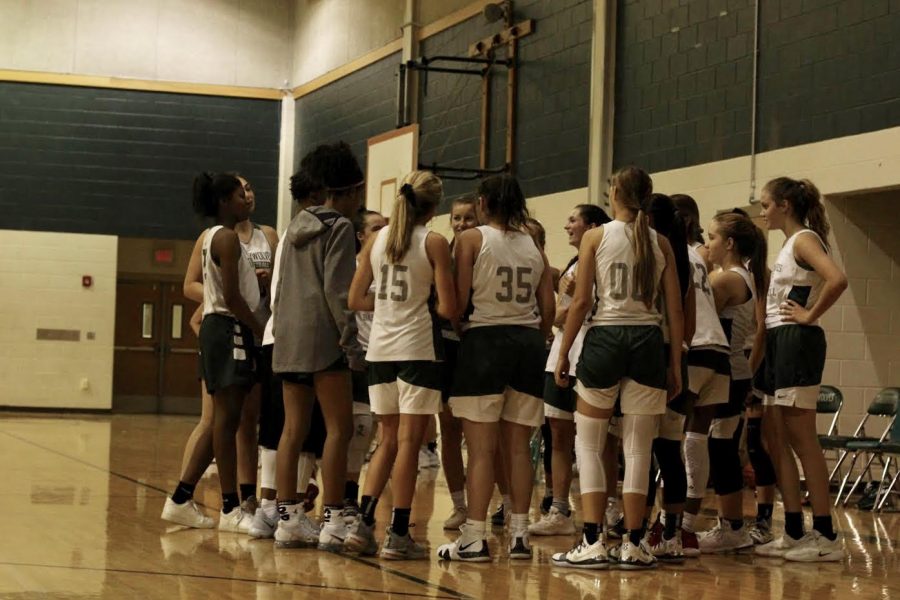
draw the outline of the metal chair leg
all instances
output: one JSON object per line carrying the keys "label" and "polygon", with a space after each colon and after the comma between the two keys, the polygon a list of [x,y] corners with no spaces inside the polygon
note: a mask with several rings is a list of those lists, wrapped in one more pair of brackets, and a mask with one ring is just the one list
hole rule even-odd
{"label": "metal chair leg", "polygon": [[869,454],[869,458],[865,466],[857,477],[849,491],[845,497],[842,505],[845,506],[848,504],[850,498],[855,490],[858,486],[862,479],[869,471],[869,469],[877,454],[871,453],[866,453]]}
{"label": "metal chair leg", "polygon": [[892,480],[880,502],[877,504],[876,509],[880,512],[888,498],[892,492],[895,485],[900,477],[900,468],[898,468]]}
{"label": "metal chair leg", "polygon": [[884,466],[875,497],[871,511],[874,511],[879,503],[881,496],[881,492],[884,485],[889,472],[889,469],[892,461],[892,457],[888,456],[886,461],[884,461]]}
{"label": "metal chair leg", "polygon": [[839,473],[840,468],[848,453],[848,450],[840,450],[838,459],[830,474],[828,479],[829,483],[834,480],[835,475]]}
{"label": "metal chair leg", "polygon": [[849,466],[847,471],[845,475],[842,480],[835,498],[834,507],[838,507],[841,502],[841,497],[843,496],[843,492],[850,478],[858,456],[858,452],[854,452]]}

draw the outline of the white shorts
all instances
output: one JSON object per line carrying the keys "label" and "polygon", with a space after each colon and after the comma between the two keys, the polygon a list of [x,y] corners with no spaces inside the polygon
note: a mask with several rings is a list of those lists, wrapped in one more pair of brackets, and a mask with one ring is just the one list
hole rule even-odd
{"label": "white shorts", "polygon": [[559,419],[560,420],[574,421],[574,413],[564,410],[545,402],[544,405],[544,416],[547,418]]}
{"label": "white shorts", "polygon": [[667,408],[665,413],[661,416],[659,424],[658,438],[679,442],[683,441],[686,416]]}
{"label": "white shorts", "polygon": [[763,400],[763,404],[767,406],[780,406],[793,407],[810,410],[816,410],[821,385],[797,387],[776,390],[774,397],[766,394]]}
{"label": "white shorts", "polygon": [[593,388],[587,388],[580,379],[576,384],[575,390],[579,397],[589,404],[599,409],[613,409],[617,399],[620,399],[620,406],[623,414],[642,415],[656,415],[665,413],[666,407],[666,390],[640,384],[632,379],[624,378],[621,383],[605,389]]}
{"label": "white shorts", "polygon": [[504,393],[479,396],[455,396],[450,398],[449,403],[453,416],[459,418],[467,419],[474,422],[487,423],[498,422],[502,420],[527,426],[538,427],[544,423],[544,404],[541,398],[519,392],[511,388],[507,387]]}
{"label": "white shorts", "polygon": [[369,362],[369,394],[371,409],[376,415],[411,414],[427,415],[440,413],[442,408],[440,375],[441,364],[430,361],[414,361],[380,362]]}

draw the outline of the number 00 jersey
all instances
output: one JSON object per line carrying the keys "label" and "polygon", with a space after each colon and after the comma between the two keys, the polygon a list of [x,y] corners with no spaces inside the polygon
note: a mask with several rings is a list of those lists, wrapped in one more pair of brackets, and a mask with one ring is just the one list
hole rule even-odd
{"label": "number 00 jersey", "polygon": [[656,232],[649,229],[656,265],[655,279],[657,288],[649,309],[639,297],[634,275],[635,271],[636,259],[632,244],[634,232],[633,224],[614,220],[602,226],[602,238],[595,255],[596,269],[596,305],[591,322],[591,326],[604,325],[627,326],[632,325],[659,325],[662,321],[657,299],[661,290],[661,278],[665,265],[665,257],[660,249]]}
{"label": "number 00 jersey", "polygon": [[472,286],[472,302],[474,309],[469,321],[469,327],[496,325],[520,325],[539,328],[540,316],[537,307],[536,292],[543,273],[544,262],[541,254],[530,235],[520,231],[501,231],[490,226],[478,226],[482,236],[481,249],[474,263]]}
{"label": "number 00 jersey", "polygon": [[437,359],[435,340],[437,333],[436,321],[429,307],[429,301],[434,281],[434,270],[426,254],[425,243],[429,230],[423,226],[418,226],[413,230],[410,246],[402,260],[396,263],[390,263],[385,253],[390,226],[380,230],[372,247],[370,259],[373,271],[375,288],[375,307],[366,357],[367,361],[408,361]]}

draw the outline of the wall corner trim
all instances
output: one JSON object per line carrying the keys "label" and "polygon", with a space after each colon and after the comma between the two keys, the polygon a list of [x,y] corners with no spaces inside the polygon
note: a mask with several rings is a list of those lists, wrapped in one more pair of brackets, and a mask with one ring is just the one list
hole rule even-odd
{"label": "wall corner trim", "polygon": [[284,93],[281,89],[270,88],[233,86],[214,84],[147,80],[102,76],[33,71],[9,70],[0,70],[0,81],[9,82],[86,87],[140,91],[257,99],[280,100]]}

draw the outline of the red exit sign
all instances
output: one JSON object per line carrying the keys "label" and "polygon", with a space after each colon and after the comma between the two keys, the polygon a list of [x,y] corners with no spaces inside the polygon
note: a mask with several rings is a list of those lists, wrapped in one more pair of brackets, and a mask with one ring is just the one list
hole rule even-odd
{"label": "red exit sign", "polygon": [[174,261],[174,250],[170,248],[168,249],[155,249],[153,254],[154,262],[158,264],[172,264]]}

